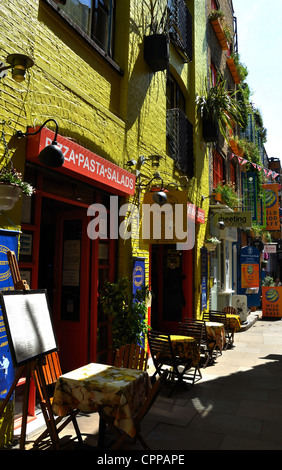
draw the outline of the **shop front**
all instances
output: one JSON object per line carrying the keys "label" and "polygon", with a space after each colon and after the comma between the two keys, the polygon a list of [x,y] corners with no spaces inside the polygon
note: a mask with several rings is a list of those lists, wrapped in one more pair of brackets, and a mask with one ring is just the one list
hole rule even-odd
{"label": "shop front", "polygon": [[238,293],[238,260],[240,253],[240,249],[238,245],[238,231],[243,228],[247,228],[251,226],[251,212],[235,212],[226,206],[215,205],[211,207],[210,223],[210,228],[211,234],[219,239],[220,243],[211,256],[211,277],[213,283],[211,289],[211,302],[210,306],[211,310],[222,310],[224,307],[232,305],[232,296]]}
{"label": "shop front", "polygon": [[[54,133],[44,128],[41,133],[35,137],[28,139],[26,161],[26,175],[36,188],[36,193],[32,202],[30,198],[24,201],[22,215],[22,231],[19,264],[22,277],[26,280],[32,289],[46,288],[50,304],[59,347],[60,360],[63,371],[72,370],[92,361],[107,362],[110,358],[110,330],[108,321],[99,310],[97,298],[98,286],[106,280],[114,280],[116,272],[116,259],[118,230],[112,228],[111,211],[112,203],[118,210],[120,197],[135,194],[135,176],[68,139],[58,136],[57,140],[64,154],[65,162],[62,167],[54,171],[40,165],[37,158],[39,151],[52,141]],[[89,230],[90,223],[102,207],[107,218],[97,219],[96,230]]]}
{"label": "shop front", "polygon": [[[151,310],[151,325],[153,329],[170,333],[175,333],[178,331],[179,323],[187,318],[193,318],[195,311],[195,300],[194,296],[195,282],[194,275],[195,237],[197,224],[203,224],[205,220],[205,214],[203,210],[186,201],[187,211],[187,220],[184,216],[185,223],[187,222],[187,239],[186,243],[177,242],[174,244],[164,237],[158,241],[151,239],[150,253],[151,255],[151,281],[153,296]],[[184,226],[182,220],[179,225]],[[180,199],[178,195],[178,203]]]}

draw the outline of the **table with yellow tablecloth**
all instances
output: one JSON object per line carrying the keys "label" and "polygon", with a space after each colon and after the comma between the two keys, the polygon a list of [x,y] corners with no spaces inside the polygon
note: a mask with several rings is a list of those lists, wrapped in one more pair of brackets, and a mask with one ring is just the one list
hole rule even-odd
{"label": "table with yellow tablecloth", "polygon": [[240,331],[241,327],[241,322],[240,315],[232,314],[226,314],[228,328],[234,332],[236,332]]}
{"label": "table with yellow tablecloth", "polygon": [[215,347],[217,347],[221,352],[224,348],[226,342],[225,337],[225,332],[224,325],[221,323],[215,322],[211,322],[207,321],[206,323],[205,321],[207,334],[208,339],[209,339],[216,342]]}
{"label": "table with yellow tablecloth", "polygon": [[175,355],[181,358],[190,359],[191,361],[191,367],[197,366],[200,360],[200,350],[196,340],[192,337],[179,335],[170,335],[173,350]]}
{"label": "table with yellow tablecloth", "polygon": [[134,438],[136,431],[134,425],[133,419],[141,407],[144,403],[151,385],[149,376],[147,372],[133,369],[119,368],[107,365],[95,363],[91,363],[80,368],[60,376],[56,383],[52,407],[55,415],[64,416],[74,409],[78,409],[84,412],[97,412],[102,408],[104,414],[112,418],[116,427],[125,432],[130,436]]}

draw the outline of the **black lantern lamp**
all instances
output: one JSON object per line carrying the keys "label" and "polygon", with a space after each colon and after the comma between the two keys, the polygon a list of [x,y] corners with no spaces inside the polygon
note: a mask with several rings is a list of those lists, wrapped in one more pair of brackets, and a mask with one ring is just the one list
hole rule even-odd
{"label": "black lantern lamp", "polygon": [[62,151],[58,145],[57,141],[58,127],[58,123],[53,119],[49,119],[44,122],[36,132],[32,133],[24,133],[20,131],[17,131],[17,137],[27,137],[35,135],[39,133],[46,124],[51,121],[55,122],[56,128],[55,135],[54,139],[51,144],[45,147],[40,153],[38,157],[40,162],[45,165],[49,167],[57,168],[62,166],[64,162],[64,157]]}
{"label": "black lantern lamp", "polygon": [[163,182],[163,180],[157,171],[153,176],[153,178],[144,186],[147,187],[151,184],[151,182],[156,179],[162,180],[161,181],[161,186],[160,190],[156,191],[152,191],[151,189],[152,194],[152,198],[154,202],[160,205],[162,205],[166,203],[167,201],[167,194],[166,194]]}
{"label": "black lantern lamp", "polygon": [[26,70],[34,65],[34,61],[29,57],[25,55],[21,54],[11,54],[7,56],[6,60],[10,65],[4,65],[1,61],[0,66],[0,78],[4,78],[7,74],[7,69],[12,69],[12,78],[19,83],[25,80],[25,74]]}

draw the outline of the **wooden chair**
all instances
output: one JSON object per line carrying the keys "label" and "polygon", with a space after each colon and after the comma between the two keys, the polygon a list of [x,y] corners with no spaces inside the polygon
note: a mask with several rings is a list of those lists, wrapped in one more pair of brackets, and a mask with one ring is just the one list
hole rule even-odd
{"label": "wooden chair", "polygon": [[[50,422],[51,419],[46,401],[44,398],[43,387],[46,387],[47,389],[54,388],[57,380],[62,374],[59,358],[57,352],[54,352],[46,356],[46,364],[42,365],[43,377],[41,375],[39,370],[35,370],[34,378],[39,396],[41,408],[45,419],[46,424]],[[72,421],[76,432],[79,443],[83,442],[79,428],[77,423],[76,416],[80,410],[74,410],[65,417],[52,417],[56,427],[56,431],[59,435],[60,431]],[[48,425],[47,428],[34,442],[34,446],[38,446],[49,433]],[[51,405],[53,398],[50,392],[48,394],[49,398]]]}
{"label": "wooden chair", "polygon": [[[151,450],[143,438],[140,433],[141,422],[147,414],[151,408],[157,397],[163,385],[167,378],[168,370],[165,370],[161,377],[157,379],[150,390],[146,399],[143,405],[140,409],[136,416],[133,420],[136,431],[136,434],[134,440],[138,440],[144,449]],[[103,419],[110,427],[117,436],[117,438],[114,444],[110,445],[109,450],[115,450],[120,449],[125,441],[129,436],[125,433],[120,431],[114,426],[113,421],[109,416],[105,415],[102,408],[99,413],[100,415],[100,419]]]}
{"label": "wooden chair", "polygon": [[227,314],[237,315],[237,309],[235,307],[229,306],[227,306],[223,308],[223,312]]}
{"label": "wooden chair", "polygon": [[[223,308],[223,312],[226,314],[237,315],[237,309],[235,307],[229,306],[227,306]],[[234,329],[230,328],[230,325],[229,327],[230,343],[231,347],[234,343]]]}
{"label": "wooden chair", "polygon": [[204,356],[204,363],[203,367],[205,368],[208,364],[214,362],[214,358],[216,342],[215,339],[208,338],[205,321],[196,319],[185,318],[184,322],[179,323],[178,334],[184,334],[188,336],[193,336],[197,341],[199,345],[200,351]]}
{"label": "wooden chair", "polygon": [[177,334],[181,335],[190,336],[196,339],[197,342],[199,346],[201,346],[202,342],[204,323],[193,319],[187,318],[186,318],[184,322],[180,322],[178,325],[178,332]]}
{"label": "wooden chair", "polygon": [[131,368],[141,370],[147,370],[148,354],[143,348],[138,345],[134,344],[127,344],[123,346],[116,350],[115,357],[114,366],[117,367]]}
{"label": "wooden chair", "polygon": [[[178,381],[181,385],[185,383],[185,375],[188,370],[191,369],[191,359],[183,357],[176,356],[173,349],[170,335],[152,330],[148,331],[148,341],[153,362],[156,369],[152,377],[153,381],[156,375],[162,375],[165,370],[169,369],[168,379],[175,385]],[[201,374],[197,365],[195,371],[192,377],[192,383],[195,382],[197,370],[201,378]]]}

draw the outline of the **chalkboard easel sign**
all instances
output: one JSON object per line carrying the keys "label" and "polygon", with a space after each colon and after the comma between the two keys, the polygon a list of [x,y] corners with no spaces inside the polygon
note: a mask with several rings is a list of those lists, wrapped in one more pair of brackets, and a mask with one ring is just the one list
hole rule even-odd
{"label": "chalkboard easel sign", "polygon": [[25,290],[21,291],[5,291],[0,292],[0,299],[4,321],[11,350],[11,354],[15,366],[19,366],[58,350],[57,341],[55,335],[50,312],[46,290]]}

